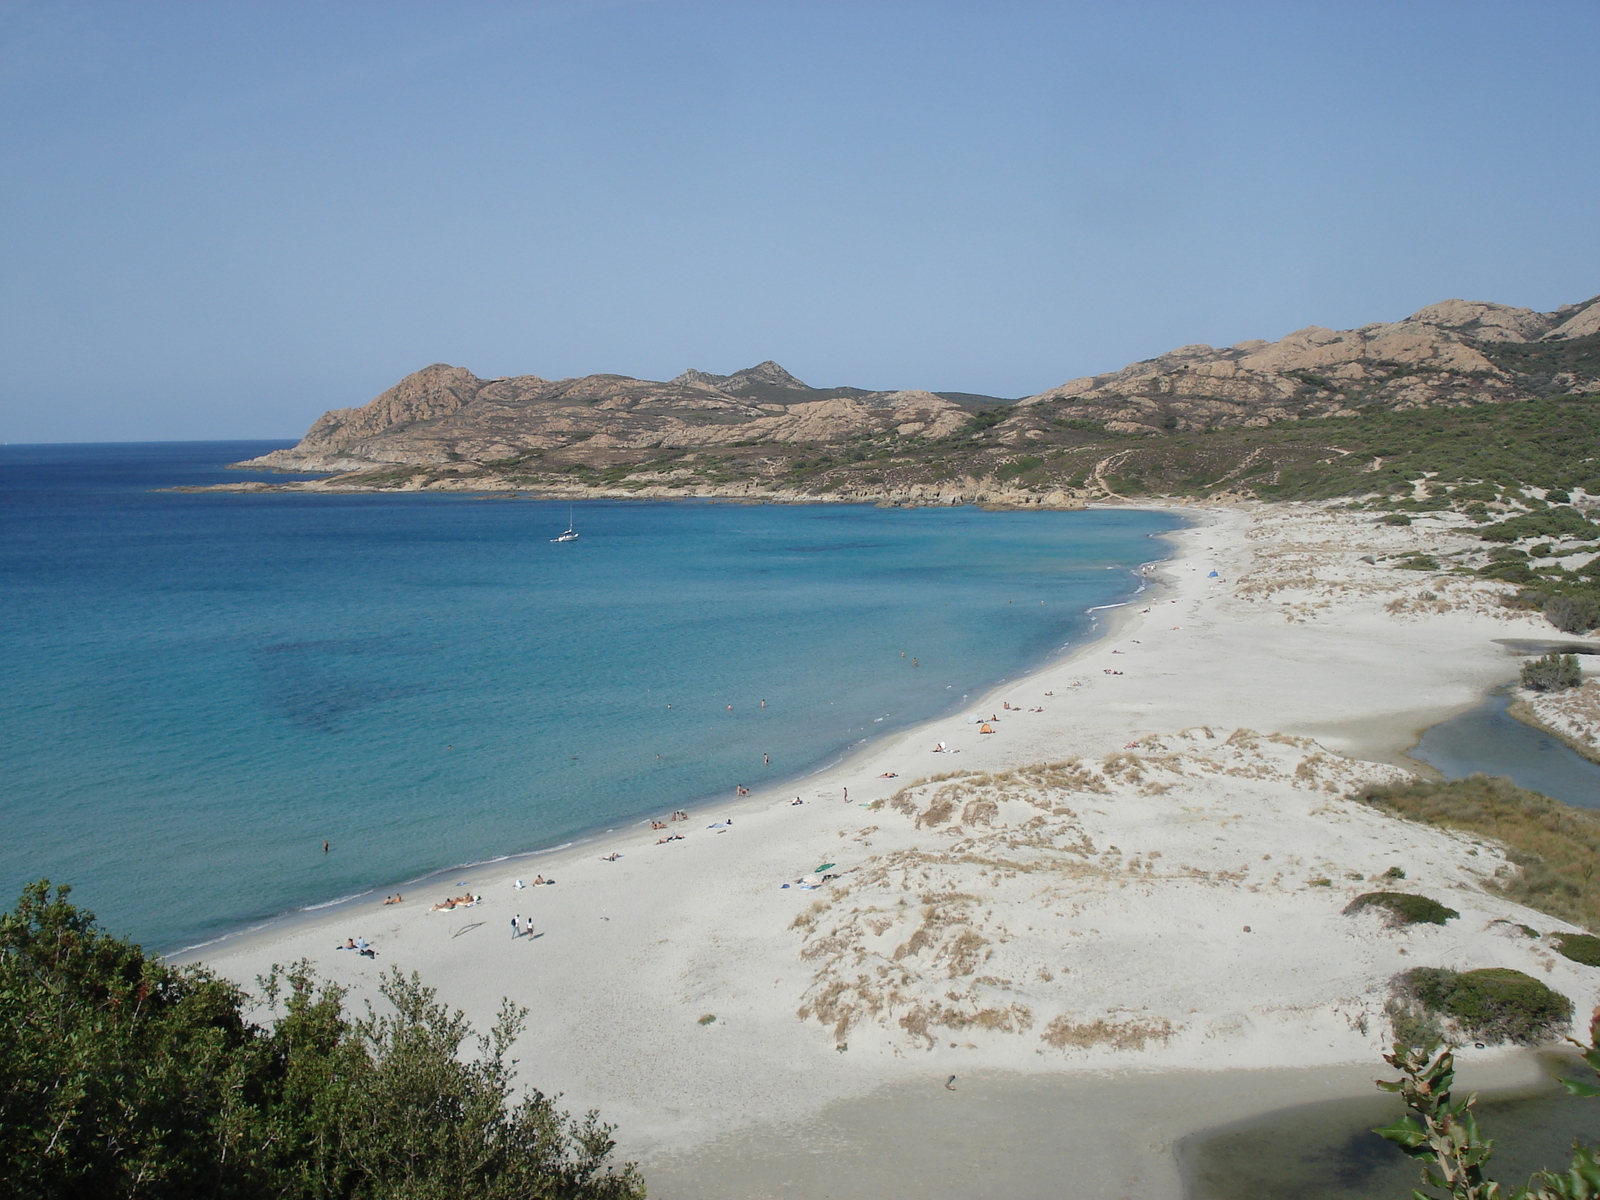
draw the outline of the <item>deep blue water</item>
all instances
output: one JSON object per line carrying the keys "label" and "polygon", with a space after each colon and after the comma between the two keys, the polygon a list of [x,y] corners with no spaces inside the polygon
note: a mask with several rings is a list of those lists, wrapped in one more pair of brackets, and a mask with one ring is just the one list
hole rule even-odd
{"label": "deep blue water", "polygon": [[1149,537],[1175,525],[1173,517],[1143,512],[1001,514],[959,509],[600,502],[577,504],[578,543],[551,544],[568,519],[567,505],[465,496],[174,495],[154,488],[242,478],[222,466],[278,443],[179,443],[0,447],[0,886],[10,895],[33,877],[67,882],[110,928],[168,950],[271,915],[462,864],[554,844],[589,830],[816,769],[865,736],[925,719],[1044,659],[1090,629],[1086,610],[1129,595],[1137,564],[1165,554]]}

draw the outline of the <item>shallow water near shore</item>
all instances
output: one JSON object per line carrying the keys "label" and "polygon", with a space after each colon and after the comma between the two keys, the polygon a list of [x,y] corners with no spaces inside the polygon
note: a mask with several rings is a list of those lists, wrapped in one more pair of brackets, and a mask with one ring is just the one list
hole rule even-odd
{"label": "shallow water near shore", "polygon": [[1600,765],[1587,760],[1559,739],[1514,718],[1507,712],[1512,697],[1502,692],[1489,695],[1481,704],[1427,730],[1409,755],[1433,766],[1448,779],[1462,779],[1476,773],[1508,777],[1518,786],[1575,806],[1600,808]]}
{"label": "shallow water near shore", "polygon": [[110,928],[170,950],[283,913],[394,885],[432,871],[554,844],[606,825],[805,775],[867,737],[928,719],[1092,634],[1091,607],[1121,602],[1139,586],[1138,565],[1166,554],[1151,537],[1181,524],[1170,514],[1130,511],[1012,514],[953,509],[604,502],[575,505],[576,543],[550,542],[568,523],[568,505],[470,496],[173,494],[153,489],[250,478],[223,468],[277,442],[0,447],[0,826],[0,885],[11,893],[40,875],[66,883]]}
{"label": "shallow water near shore", "polygon": [[[1177,1151],[1185,1183],[1185,1200],[1386,1200],[1407,1195],[1420,1184],[1420,1166],[1370,1130],[1398,1119],[1406,1111],[1399,1098],[1374,1091],[1373,1097],[1326,1101],[1287,1109],[1185,1139]],[[1523,1183],[1535,1170],[1564,1168],[1570,1160],[1573,1140],[1593,1145],[1600,1137],[1600,1102],[1570,1096],[1555,1083],[1557,1074],[1589,1079],[1587,1070],[1564,1059],[1546,1064],[1551,1076],[1537,1087],[1484,1095],[1475,1108],[1483,1133],[1497,1144],[1487,1173],[1507,1184]],[[1395,1076],[1383,1063],[1374,1063],[1374,1078]]]}

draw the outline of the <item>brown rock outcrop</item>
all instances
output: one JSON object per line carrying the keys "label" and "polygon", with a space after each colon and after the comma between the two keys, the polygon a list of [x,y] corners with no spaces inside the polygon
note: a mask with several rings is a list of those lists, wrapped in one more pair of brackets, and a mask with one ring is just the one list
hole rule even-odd
{"label": "brown rock outcrop", "polygon": [[361,408],[332,410],[319,419],[295,448],[273,452],[240,465],[287,470],[337,471],[461,462],[476,464],[500,463],[553,451],[569,451],[585,459],[619,453],[767,443],[829,443],[892,429],[902,435],[942,437],[964,426],[968,415],[960,405],[925,391],[869,392],[858,389],[813,389],[770,361],[726,377],[691,370],[666,383],[610,375],[553,381],[530,375],[484,381],[463,369],[438,363],[409,376]]}
{"label": "brown rock outcrop", "polygon": [[[1403,320],[1338,331],[1311,325],[1274,342],[1247,341],[1225,348],[1191,344],[1111,373],[1079,378],[1019,402],[1020,408],[1054,404],[1072,417],[1094,421],[1115,432],[1155,432],[1269,424],[1281,420],[1343,415],[1370,405],[1398,409],[1515,399],[1533,393],[1526,376],[1507,365],[1506,347],[1589,336],[1600,330],[1600,298],[1549,313],[1483,302],[1449,300],[1426,307]],[[1593,381],[1571,372],[1556,385],[1565,389]]]}

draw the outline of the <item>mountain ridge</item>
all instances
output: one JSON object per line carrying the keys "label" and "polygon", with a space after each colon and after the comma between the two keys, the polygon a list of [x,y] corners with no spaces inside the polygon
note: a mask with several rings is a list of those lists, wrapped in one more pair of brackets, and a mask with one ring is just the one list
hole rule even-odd
{"label": "mountain ridge", "polygon": [[[969,498],[1057,507],[1099,497],[1144,493],[1193,494],[1270,488],[1353,485],[1349,438],[1372,440],[1369,470],[1386,472],[1405,458],[1386,448],[1384,429],[1430,431],[1437,423],[1395,422],[1410,413],[1481,410],[1483,418],[1449,423],[1471,437],[1517,422],[1519,403],[1600,391],[1600,301],[1599,297],[1550,312],[1465,300],[1444,300],[1401,319],[1340,331],[1311,325],[1272,342],[1260,338],[1226,347],[1191,345],[1014,401],[969,394],[811,387],[771,360],[723,376],[692,368],[665,383],[605,373],[555,381],[534,375],[481,379],[464,368],[438,362],[413,373],[365,405],[323,413],[297,446],[236,465],[334,476],[310,483],[240,487],[487,490],[603,495],[719,495],[796,500],[820,498],[947,503]],[[1566,439],[1557,416],[1539,409],[1544,438]],[[1582,446],[1561,451],[1572,462],[1588,462]],[[1196,437],[1254,432],[1265,438]]]}

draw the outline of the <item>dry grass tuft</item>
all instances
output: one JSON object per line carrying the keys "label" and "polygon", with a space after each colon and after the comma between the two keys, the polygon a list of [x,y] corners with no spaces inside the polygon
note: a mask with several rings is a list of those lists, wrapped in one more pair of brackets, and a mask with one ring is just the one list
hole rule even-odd
{"label": "dry grass tuft", "polygon": [[1088,1049],[1098,1045],[1106,1045],[1119,1050],[1141,1050],[1151,1041],[1166,1042],[1176,1031],[1169,1021],[1148,1019],[1127,1021],[1118,1023],[1101,1018],[1078,1024],[1064,1014],[1052,1020],[1041,1035],[1041,1040],[1055,1049],[1064,1050],[1071,1047]]}

